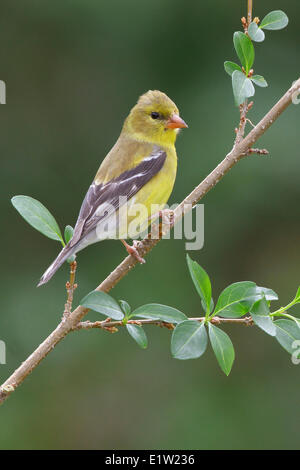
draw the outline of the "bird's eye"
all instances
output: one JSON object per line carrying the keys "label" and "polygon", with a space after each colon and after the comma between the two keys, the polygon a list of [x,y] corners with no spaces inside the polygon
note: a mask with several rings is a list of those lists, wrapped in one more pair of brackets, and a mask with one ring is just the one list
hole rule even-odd
{"label": "bird's eye", "polygon": [[159,114],[158,112],[151,112],[151,115],[152,119],[158,119],[160,115]]}

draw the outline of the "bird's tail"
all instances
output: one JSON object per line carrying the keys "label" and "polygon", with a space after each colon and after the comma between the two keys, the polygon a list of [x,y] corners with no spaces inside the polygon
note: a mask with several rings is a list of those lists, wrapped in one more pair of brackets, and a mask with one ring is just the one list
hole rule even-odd
{"label": "bird's tail", "polygon": [[50,265],[41,278],[38,284],[38,287],[48,282],[64,262],[76,251],[76,249],[73,245],[72,247],[65,246],[51,265]]}

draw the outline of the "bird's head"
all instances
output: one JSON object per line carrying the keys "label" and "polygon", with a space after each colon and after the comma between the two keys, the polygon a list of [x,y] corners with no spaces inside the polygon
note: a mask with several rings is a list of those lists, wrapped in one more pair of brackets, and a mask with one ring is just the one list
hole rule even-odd
{"label": "bird's head", "polygon": [[174,144],[179,129],[188,127],[186,123],[180,118],[178,109],[173,101],[164,93],[156,90],[152,91],[150,90],[139,98],[138,102],[132,109],[125,122],[124,131],[128,132],[138,140],[153,143],[153,144],[169,146]]}

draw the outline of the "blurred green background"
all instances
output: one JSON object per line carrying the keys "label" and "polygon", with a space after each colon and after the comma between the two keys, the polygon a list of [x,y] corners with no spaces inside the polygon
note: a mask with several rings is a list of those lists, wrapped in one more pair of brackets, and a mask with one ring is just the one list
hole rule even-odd
{"label": "blurred green background", "polygon": [[[68,271],[65,265],[47,286],[37,289],[36,282],[60,249],[58,244],[44,237],[27,225],[9,203],[14,194],[31,195],[45,204],[55,215],[61,226],[75,223],[82,199],[100,163],[117,138],[123,121],[140,94],[150,89],[164,90],[176,103],[189,126],[178,139],[179,172],[170,203],[178,202],[213,169],[231,147],[239,114],[233,103],[230,79],[223,70],[223,60],[235,60],[231,34],[240,28],[239,18],[246,13],[246,0],[200,2],[176,0],[47,1],[28,0],[24,2],[2,2],[0,21],[0,47],[1,79],[7,83],[7,104],[0,107],[2,249],[0,337],[7,345],[7,365],[0,365],[1,383],[56,326],[62,315]],[[219,368],[210,348],[200,360],[184,361],[172,360],[169,349],[170,333],[164,329],[148,326],[149,348],[142,352],[124,330],[114,335],[98,331],[84,331],[68,335],[0,409],[0,446],[4,449],[77,449],[136,449],[299,448],[299,366],[292,365],[290,357],[274,339],[255,328],[228,326],[226,330],[234,342],[237,357],[231,374],[227,379]],[[215,298],[228,283],[250,279],[279,293],[281,306],[291,300],[299,284],[299,196],[299,106],[291,106],[258,143],[270,150],[270,157],[251,156],[240,163],[205,197],[205,247],[190,254],[211,274]],[[161,242],[148,258],[145,266],[139,266],[111,292],[118,299],[125,299],[134,307],[151,302],[173,305],[191,316],[200,314],[200,303],[186,269],[184,241]],[[299,75],[299,2],[295,0],[254,2],[254,14],[262,17],[271,10],[284,9],[290,18],[288,28],[282,31],[266,31],[266,42],[256,45],[255,72],[264,75],[270,86],[266,89],[257,89],[254,107],[249,116],[255,124]],[[124,257],[124,247],[116,241],[91,246],[80,254],[76,302],[95,287]],[[89,319],[100,318],[95,313]]]}

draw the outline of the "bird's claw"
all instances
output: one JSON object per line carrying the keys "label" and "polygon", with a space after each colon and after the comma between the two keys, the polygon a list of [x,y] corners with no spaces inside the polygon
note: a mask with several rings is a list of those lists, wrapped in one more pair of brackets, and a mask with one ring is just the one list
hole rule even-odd
{"label": "bird's claw", "polygon": [[139,253],[137,248],[140,244],[141,243],[137,240],[133,240],[133,245],[131,246],[123,240],[122,241],[129,255],[133,256],[139,263],[143,264],[146,262],[144,258],[141,257]]}

